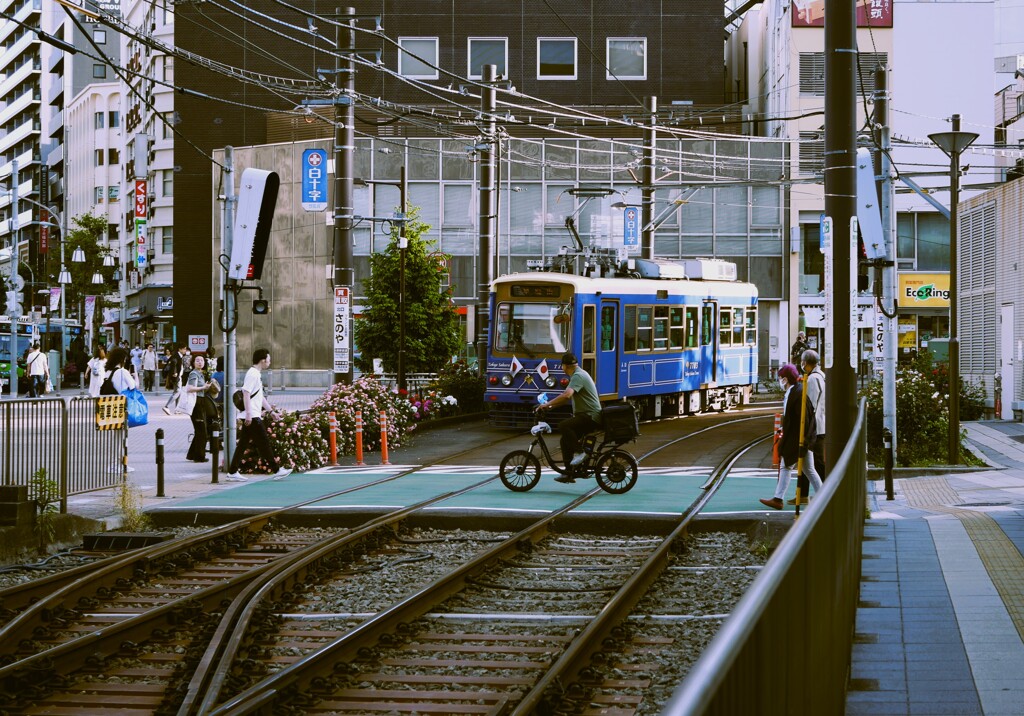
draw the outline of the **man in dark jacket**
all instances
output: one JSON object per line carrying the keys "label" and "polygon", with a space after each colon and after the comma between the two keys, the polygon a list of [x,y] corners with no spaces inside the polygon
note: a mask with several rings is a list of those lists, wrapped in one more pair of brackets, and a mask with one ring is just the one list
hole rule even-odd
{"label": "man in dark jacket", "polygon": [[[782,436],[779,444],[780,462],[780,473],[774,496],[770,499],[761,498],[760,502],[769,507],[779,510],[783,509],[785,495],[801,454],[800,441],[800,431],[802,404],[802,390],[796,365],[786,364],[779,369],[780,384],[784,390]],[[813,452],[806,450],[806,446],[814,442],[815,434],[815,420],[812,406],[808,405],[804,423],[804,441],[803,470],[810,480],[816,492],[822,488],[822,481],[815,470]]]}

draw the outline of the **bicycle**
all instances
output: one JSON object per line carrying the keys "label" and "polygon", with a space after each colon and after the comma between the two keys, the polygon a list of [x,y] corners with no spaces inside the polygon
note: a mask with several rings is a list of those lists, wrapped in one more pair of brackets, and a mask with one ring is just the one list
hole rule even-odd
{"label": "bicycle", "polygon": [[[595,478],[602,489],[611,494],[622,494],[627,492],[636,484],[638,476],[638,463],[632,454],[620,446],[626,442],[635,439],[637,433],[635,415],[631,406],[614,406],[603,411],[603,429],[583,437],[582,450],[587,456],[581,464],[574,466],[570,464],[560,467],[553,458],[544,438],[552,429],[548,422],[540,421],[530,430],[534,438],[528,450],[515,450],[507,454],[501,461],[499,472],[502,483],[509,489],[516,492],[528,492],[540,482],[541,461],[534,451],[539,447],[549,467],[562,475],[570,475],[577,479]],[[628,422],[608,415],[608,411],[616,410],[620,412],[623,407],[628,407],[632,419]]]}

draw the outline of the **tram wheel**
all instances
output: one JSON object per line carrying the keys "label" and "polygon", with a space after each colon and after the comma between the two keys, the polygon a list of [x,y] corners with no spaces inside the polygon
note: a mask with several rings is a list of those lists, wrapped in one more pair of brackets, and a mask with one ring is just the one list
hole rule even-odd
{"label": "tram wheel", "polygon": [[634,457],[626,451],[615,449],[601,456],[595,468],[595,478],[602,489],[611,494],[622,494],[629,491],[636,484],[638,476],[638,466]]}
{"label": "tram wheel", "polygon": [[523,450],[517,450],[511,452],[504,457],[501,463],[499,472],[501,481],[508,489],[518,492],[528,491],[537,485],[540,479],[541,467],[539,459],[529,451]]}

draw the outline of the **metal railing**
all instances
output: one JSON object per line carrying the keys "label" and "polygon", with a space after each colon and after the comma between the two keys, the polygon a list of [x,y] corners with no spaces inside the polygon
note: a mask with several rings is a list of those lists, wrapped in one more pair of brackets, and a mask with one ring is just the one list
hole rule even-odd
{"label": "metal railing", "polygon": [[90,397],[77,397],[67,400],[56,398],[0,400],[0,423],[3,433],[0,443],[0,485],[28,486],[34,500],[33,475],[42,469],[46,471],[46,478],[60,485],[60,512],[66,512],[68,496],[117,486],[122,482],[124,459],[127,454],[127,424],[119,429],[98,430],[96,421],[97,399]]}
{"label": "metal railing", "polygon": [[865,405],[862,399],[852,436],[821,490],[789,532],[679,688],[661,712],[663,716],[688,716],[702,714],[843,714],[859,590],[866,493]]}

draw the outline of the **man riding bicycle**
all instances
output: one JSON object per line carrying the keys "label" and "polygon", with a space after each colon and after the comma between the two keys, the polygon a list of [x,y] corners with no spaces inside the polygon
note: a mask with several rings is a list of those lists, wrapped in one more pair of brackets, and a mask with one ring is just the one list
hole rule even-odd
{"label": "man riding bicycle", "polygon": [[[601,405],[594,382],[587,372],[579,368],[576,357],[571,353],[565,353],[562,357],[562,367],[569,379],[569,384],[563,392],[545,404],[538,405],[535,409],[537,413],[567,402],[572,401],[574,416],[559,423],[558,428],[561,434],[560,443],[563,457],[572,467],[581,464],[586,458],[586,453],[578,451],[580,439],[588,434],[601,429]],[[575,480],[570,469],[566,474],[555,477],[555,481],[572,484]]]}

